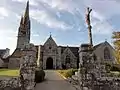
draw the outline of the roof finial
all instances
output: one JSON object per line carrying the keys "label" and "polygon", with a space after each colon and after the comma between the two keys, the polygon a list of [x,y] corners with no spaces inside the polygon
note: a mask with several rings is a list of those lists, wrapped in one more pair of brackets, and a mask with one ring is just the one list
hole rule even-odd
{"label": "roof finial", "polygon": [[50,38],[52,35],[50,31],[50,33]]}
{"label": "roof finial", "polygon": [[107,42],[107,39],[105,39],[105,42]]}

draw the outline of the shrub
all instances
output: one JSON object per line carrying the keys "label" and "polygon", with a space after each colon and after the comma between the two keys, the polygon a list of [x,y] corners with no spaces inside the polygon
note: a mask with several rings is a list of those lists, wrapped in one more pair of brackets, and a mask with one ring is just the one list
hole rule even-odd
{"label": "shrub", "polygon": [[74,72],[78,72],[78,69],[72,69],[73,75],[76,73]]}
{"label": "shrub", "polygon": [[38,83],[44,80],[45,74],[46,73],[42,70],[36,70],[35,73],[35,82]]}

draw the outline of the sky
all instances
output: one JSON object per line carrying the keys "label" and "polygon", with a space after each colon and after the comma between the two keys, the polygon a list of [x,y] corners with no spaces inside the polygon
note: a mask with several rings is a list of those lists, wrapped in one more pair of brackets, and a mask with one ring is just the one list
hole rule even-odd
{"label": "sky", "polygon": [[[120,24],[119,26],[120,18],[120,1],[118,0],[29,0],[30,4],[30,10],[31,30],[31,38],[30,42],[36,45],[44,44],[47,39],[50,35],[50,31],[51,32],[53,39],[56,41],[57,45],[74,46],[78,46],[78,47],[83,43],[88,43],[88,33],[87,26],[85,22],[85,18],[86,8],[88,7],[92,8],[91,17],[92,32],[93,36],[93,41],[94,45],[98,44],[105,41],[106,39],[111,45],[113,41],[111,37],[112,37],[112,32],[116,31],[120,31]],[[18,30],[20,23],[20,19],[23,14],[24,14],[27,0],[0,0],[0,49],[10,48],[10,53],[12,53],[16,47]]]}

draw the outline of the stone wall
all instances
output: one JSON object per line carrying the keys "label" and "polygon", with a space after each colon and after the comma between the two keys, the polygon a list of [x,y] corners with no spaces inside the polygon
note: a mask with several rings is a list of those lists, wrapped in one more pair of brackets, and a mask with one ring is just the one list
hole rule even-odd
{"label": "stone wall", "polygon": [[1,79],[0,80],[0,90],[34,90],[35,82],[34,83],[35,75],[35,71],[37,66],[36,57],[36,50],[34,46],[35,45],[29,44],[31,45],[27,45],[22,51],[22,58],[20,60],[20,73],[19,77],[5,77]]}
{"label": "stone wall", "polygon": [[92,48],[88,48],[90,47],[89,44],[82,44],[80,48],[79,54],[80,58],[79,61],[80,59],[79,70],[79,76],[78,74],[79,78],[80,86],[81,90],[120,90],[120,78],[112,77],[107,76],[105,66],[105,64],[103,63],[94,56],[93,50]]}
{"label": "stone wall", "polygon": [[21,63],[20,66],[20,78],[22,87],[21,85],[21,87],[24,88],[26,89],[24,90],[33,90],[35,85],[34,78],[35,80],[35,71],[37,66],[36,51],[36,47],[35,49],[34,45],[30,45],[26,46],[26,47],[23,51],[23,55],[22,59],[20,63]]}
{"label": "stone wall", "polygon": [[0,90],[20,90],[21,84],[20,86],[20,81],[19,77],[10,77],[12,78],[8,77],[10,78],[7,77],[5,78],[0,80]]}

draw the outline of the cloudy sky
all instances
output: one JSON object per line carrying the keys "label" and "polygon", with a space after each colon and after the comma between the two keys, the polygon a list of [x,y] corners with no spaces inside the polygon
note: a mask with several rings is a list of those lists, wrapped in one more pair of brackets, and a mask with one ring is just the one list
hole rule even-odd
{"label": "cloudy sky", "polygon": [[[36,45],[40,44],[44,44],[44,43],[49,36],[51,32],[54,39],[58,45],[80,46],[81,43],[87,43],[88,41],[88,33],[87,28],[85,22],[85,17],[86,7],[88,7],[88,6],[93,9],[92,13],[91,13],[93,38],[94,45],[104,41],[106,40],[110,43],[112,44],[112,38],[111,40],[112,32],[115,31],[119,31],[120,27],[119,22],[120,24],[120,1],[118,0],[29,0],[30,2],[30,9],[31,29],[31,43],[33,43]],[[10,48],[11,49],[11,53],[13,52],[16,46],[17,36],[20,19],[20,18],[23,14],[25,10],[27,0],[0,0],[0,49],[6,48]]]}

